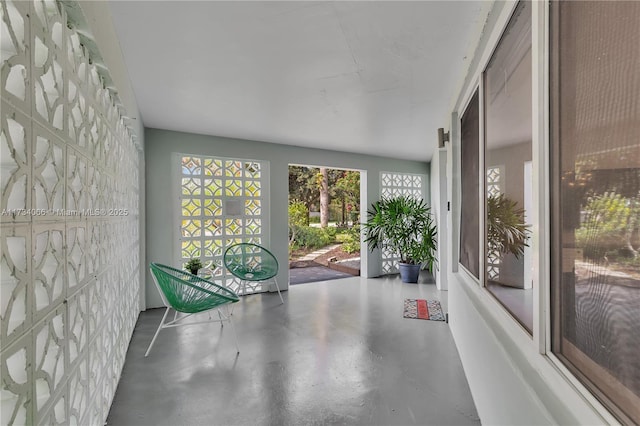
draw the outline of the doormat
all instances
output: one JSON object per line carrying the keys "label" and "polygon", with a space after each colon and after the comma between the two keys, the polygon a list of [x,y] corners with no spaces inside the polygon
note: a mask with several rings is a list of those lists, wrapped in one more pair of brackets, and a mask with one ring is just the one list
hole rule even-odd
{"label": "doormat", "polygon": [[404,299],[404,312],[403,314],[404,318],[418,319],[438,321],[445,321],[445,319],[440,302],[436,300],[414,299]]}

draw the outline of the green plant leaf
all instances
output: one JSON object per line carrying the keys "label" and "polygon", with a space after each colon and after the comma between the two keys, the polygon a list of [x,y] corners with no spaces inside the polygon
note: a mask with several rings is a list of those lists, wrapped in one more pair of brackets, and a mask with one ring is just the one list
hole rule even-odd
{"label": "green plant leaf", "polygon": [[489,252],[496,256],[511,253],[518,259],[524,255],[524,247],[528,246],[527,241],[530,231],[529,226],[524,223],[524,209],[518,207],[517,202],[510,199],[503,194],[495,196],[491,196],[487,198],[487,242]]}
{"label": "green plant leaf", "polygon": [[389,198],[385,198],[373,203],[368,212],[368,221],[364,224],[365,232],[365,240],[370,250],[379,249],[386,249],[400,257],[402,263],[419,264],[425,267],[425,269],[432,270],[434,265],[437,260],[435,256],[437,240],[437,228],[429,207],[423,199],[418,199],[405,195]]}

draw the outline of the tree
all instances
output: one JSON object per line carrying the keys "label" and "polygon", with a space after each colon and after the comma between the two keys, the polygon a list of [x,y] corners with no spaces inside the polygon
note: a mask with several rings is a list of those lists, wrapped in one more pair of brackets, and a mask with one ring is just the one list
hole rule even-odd
{"label": "tree", "polygon": [[583,248],[585,257],[597,259],[605,257],[608,253],[613,252],[627,251],[630,256],[637,259],[639,255],[640,244],[636,243],[634,236],[638,235],[640,224],[638,220],[640,213],[640,203],[636,197],[624,197],[612,191],[590,197],[582,210],[584,217],[580,227],[576,231],[576,241],[579,247]]}
{"label": "tree", "polygon": [[341,171],[340,175],[333,186],[334,190],[334,196],[340,200],[342,211],[342,220],[343,224],[347,223],[349,219],[348,215],[353,215],[354,222],[360,209],[359,205],[360,199],[360,173],[356,171]]}
{"label": "tree", "polygon": [[[289,166],[289,202],[299,201],[303,202],[309,211],[317,211],[318,207],[322,210],[321,202],[322,192],[325,191],[327,208],[324,215],[327,225],[321,223],[321,227],[327,226],[330,219],[330,211],[331,199],[342,211],[342,222],[345,223],[350,219],[355,221],[360,208],[359,204],[360,198],[360,172],[323,168],[324,172],[320,168],[300,166]],[[321,219],[323,214],[321,210]]]}
{"label": "tree", "polygon": [[328,226],[329,218],[329,191],[328,172],[327,168],[321,167],[318,180],[319,184],[320,194],[320,222],[321,228],[325,228]]}
{"label": "tree", "polygon": [[300,166],[289,166],[289,198],[290,202],[297,200],[303,202],[309,211],[314,211],[313,207],[318,205],[319,201],[319,194],[317,182],[317,176],[319,172],[319,168],[315,168]]}

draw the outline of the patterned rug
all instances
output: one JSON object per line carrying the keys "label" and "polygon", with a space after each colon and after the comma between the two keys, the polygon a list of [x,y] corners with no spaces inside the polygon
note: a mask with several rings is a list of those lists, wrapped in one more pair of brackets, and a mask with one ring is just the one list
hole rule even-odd
{"label": "patterned rug", "polygon": [[404,318],[419,319],[438,321],[445,321],[445,317],[442,311],[440,302],[436,300],[414,299],[404,299],[404,312],[403,314]]}

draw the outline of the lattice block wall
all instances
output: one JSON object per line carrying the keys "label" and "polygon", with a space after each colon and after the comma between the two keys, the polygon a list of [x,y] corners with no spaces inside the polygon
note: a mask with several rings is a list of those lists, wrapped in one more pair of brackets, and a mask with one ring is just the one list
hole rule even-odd
{"label": "lattice block wall", "polygon": [[[406,195],[421,199],[424,195],[424,188],[425,176],[414,174],[386,172],[381,172],[381,198],[390,198],[402,195]],[[393,253],[386,249],[383,249],[381,254],[382,270],[382,275],[389,274],[399,273],[399,268],[398,264],[400,259],[397,253]]]}
{"label": "lattice block wall", "polygon": [[[265,243],[265,230],[262,224],[267,221],[267,209],[265,205],[268,193],[266,189],[268,174],[266,162],[243,159],[235,159],[180,155],[175,158],[179,160],[180,174],[180,192],[179,196],[181,224],[178,241],[180,242],[178,263],[181,267],[194,257],[200,258],[204,266],[214,271],[217,278],[224,281],[226,286],[239,293],[243,287],[239,281],[223,267],[223,255],[226,248],[235,243],[247,242],[259,245]],[[247,283],[244,288],[245,293],[256,293],[268,290],[261,282]]]}
{"label": "lattice block wall", "polygon": [[[503,193],[504,179],[504,168],[503,164],[498,166],[490,167],[487,168],[486,175],[487,193],[488,197],[497,197]],[[499,278],[501,265],[501,261],[502,255],[489,247],[487,254],[487,277],[491,280],[495,280]]]}
{"label": "lattice block wall", "polygon": [[1,29],[0,192],[2,212],[0,230],[0,320],[1,424],[104,424],[113,397],[138,313],[139,283],[138,151],[110,91],[106,89],[97,68],[90,60],[60,5],[54,1],[21,1],[1,0]]}

